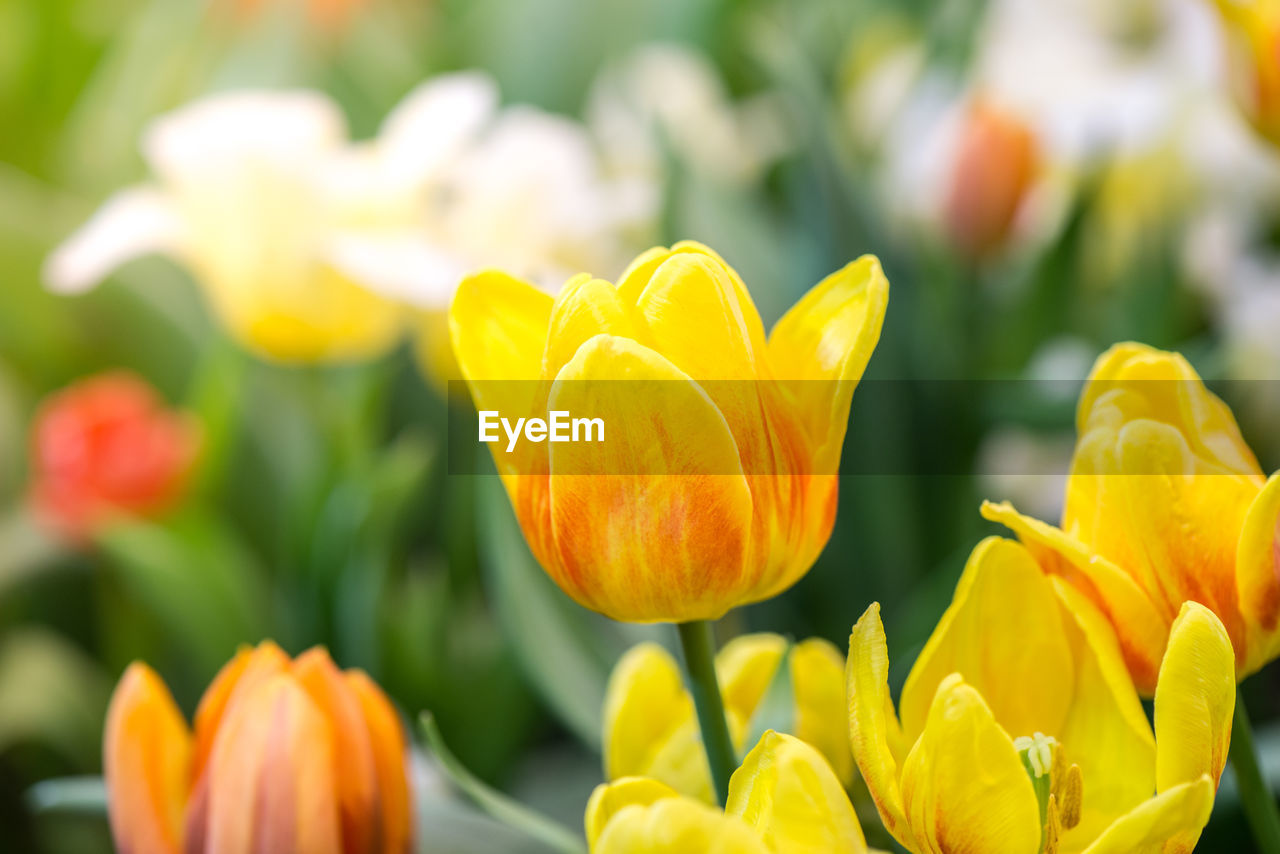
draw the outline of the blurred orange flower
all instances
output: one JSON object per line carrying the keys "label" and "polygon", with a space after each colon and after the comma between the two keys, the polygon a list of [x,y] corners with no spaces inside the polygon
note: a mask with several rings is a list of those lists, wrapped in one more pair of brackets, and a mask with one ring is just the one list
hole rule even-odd
{"label": "blurred orange flower", "polygon": [[1009,235],[1019,210],[1036,176],[1039,157],[1038,142],[1028,125],[1016,116],[982,99],[973,103],[964,117],[949,178],[943,219],[950,237],[960,250],[973,258],[987,255],[1002,246]]}
{"label": "blurred orange flower", "polygon": [[318,27],[328,30],[334,30],[344,26],[359,7],[369,4],[370,0],[231,0],[230,5],[234,6],[237,13],[245,17],[258,15],[267,5],[294,5],[303,7],[308,18]]}
{"label": "blurred orange flower", "polygon": [[362,671],[339,671],[323,648],[316,647],[293,660],[269,640],[254,649],[242,648],[211,683],[196,711],[194,733],[189,729],[162,680],[143,663],[131,664],[117,687],[108,710],[104,740],[104,768],[112,832],[118,849],[131,854],[244,854],[261,851],[284,854],[401,854],[410,849],[412,835],[405,735],[396,712],[382,691]]}
{"label": "blurred orange flower", "polygon": [[152,387],[139,377],[122,371],[85,379],[49,397],[40,407],[34,419],[31,450],[33,476],[30,499],[38,515],[56,530],[75,540],[84,540],[111,514],[157,515],[173,505],[183,494],[199,444],[198,424],[188,415],[167,409]]}

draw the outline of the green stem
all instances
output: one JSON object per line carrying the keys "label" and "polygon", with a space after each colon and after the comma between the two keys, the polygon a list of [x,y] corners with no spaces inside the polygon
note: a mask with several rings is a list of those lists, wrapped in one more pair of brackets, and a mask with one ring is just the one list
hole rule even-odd
{"label": "green stem", "polygon": [[1236,775],[1241,801],[1255,840],[1262,854],[1280,854],[1280,811],[1260,768],[1253,737],[1252,729],[1242,697],[1237,693],[1229,756]]}
{"label": "green stem", "polygon": [[715,667],[715,647],[712,624],[706,621],[693,621],[677,625],[692,695],[694,700],[705,750],[719,804],[723,807],[727,801],[730,777],[739,765],[729,732]]}

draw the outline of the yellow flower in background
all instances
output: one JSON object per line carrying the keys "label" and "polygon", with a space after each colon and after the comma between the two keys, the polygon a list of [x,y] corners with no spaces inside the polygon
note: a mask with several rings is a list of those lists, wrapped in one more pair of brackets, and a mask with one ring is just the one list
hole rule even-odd
{"label": "yellow flower in background", "polygon": [[[739,756],[759,715],[775,714],[782,719],[766,721],[815,747],[826,758],[844,786],[852,781],[853,763],[848,740],[842,657],[834,645],[817,638],[792,645],[778,634],[741,635],[728,643],[717,655],[716,668],[730,730]],[[714,803],[712,783],[692,698],[684,686],[678,662],[662,647],[649,642],[630,649],[616,665],[609,683],[604,709],[604,761],[607,780],[645,776],[707,803]],[[784,709],[767,709],[766,696],[785,661],[790,683]]]}
{"label": "yellow flower in background", "polygon": [[1280,144],[1280,3],[1275,0],[1215,0],[1226,29],[1229,69],[1237,103],[1245,116],[1258,132],[1274,144]]}
{"label": "yellow flower in background", "polygon": [[950,605],[910,672],[895,714],[887,683],[889,663],[878,603],[872,605],[853,628],[848,665],[851,739],[855,758],[887,829],[914,854],[954,854],[977,851],[987,854],[1154,854],[1191,851],[1211,811],[1217,783],[1226,760],[1235,698],[1231,644],[1221,623],[1206,607],[1188,601],[1173,624],[1158,680],[1153,734],[1108,622],[1089,600],[1061,579],[1044,575],[1026,548],[1013,541],[989,537],[973,551]]}
{"label": "yellow flower in background", "polygon": [[570,280],[555,299],[522,280],[494,271],[464,280],[450,309],[450,325],[455,354],[478,408],[514,418],[560,410],[602,418],[611,431],[603,443],[521,444],[510,454],[494,446],[495,460],[531,550],[558,585],[582,605],[616,619],[641,622],[716,619],[735,606],[772,597],[791,586],[808,571],[829,538],[835,515],[838,465],[854,389],[878,340],[889,289],[876,258],[866,256],[823,280],[777,323],[769,339],[741,278],[710,249],[691,242],[642,254],[616,284],[583,275]]}
{"label": "yellow flower in background", "polygon": [[655,779],[632,777],[599,786],[589,801],[585,818],[586,834],[592,854],[843,854],[863,854],[868,851],[858,819],[839,779],[819,753],[798,738],[767,731],[733,775],[724,812],[679,793]]}
{"label": "yellow flower in background", "polygon": [[269,641],[253,649],[242,649],[212,681],[197,709],[193,730],[188,728],[163,681],[143,663],[130,666],[117,686],[108,709],[104,738],[104,772],[112,833],[118,850],[135,854],[248,854],[264,850],[277,854],[406,854],[412,847],[412,818],[405,735],[397,713],[382,691],[362,671],[339,671],[323,649],[315,648],[292,660]]}
{"label": "yellow flower in background", "polygon": [[1170,627],[1185,601],[1199,602],[1213,611],[1223,623],[1236,651],[1236,677],[1243,678],[1280,654],[1280,557],[1277,522],[1280,517],[1280,476],[1266,480],[1227,406],[1206,389],[1194,370],[1182,356],[1133,343],[1117,345],[1097,359],[1077,409],[1078,440],[1068,481],[1061,529],[1021,515],[1009,504],[984,504],[983,516],[1010,526],[1029,548],[1045,571],[1074,585],[1100,608],[1113,624],[1132,678],[1144,695],[1153,692]]}

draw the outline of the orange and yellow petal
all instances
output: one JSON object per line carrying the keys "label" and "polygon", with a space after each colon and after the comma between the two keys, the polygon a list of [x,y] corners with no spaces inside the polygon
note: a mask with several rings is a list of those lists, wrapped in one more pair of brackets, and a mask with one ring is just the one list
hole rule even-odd
{"label": "orange and yellow petal", "polygon": [[866,854],[866,844],[859,822],[843,786],[828,762],[814,748],[795,737],[767,731],[731,778],[726,814],[739,816],[759,834],[773,854]]}
{"label": "orange and yellow petal", "polygon": [[343,850],[361,852],[373,850],[378,836],[378,799],[375,757],[370,733],[360,699],[323,648],[317,647],[304,653],[294,661],[291,672],[296,684],[305,691],[313,706],[329,724],[334,758],[341,761],[332,771],[330,777],[336,784]]}
{"label": "orange and yellow petal", "polygon": [[333,726],[302,685],[291,675],[277,675],[262,683],[231,710],[219,732],[208,768],[208,814],[204,846],[189,840],[194,849],[219,854],[251,854],[260,850],[285,854],[338,854],[357,849],[344,847],[338,795],[337,771]]}
{"label": "orange and yellow petal", "polygon": [[191,735],[164,682],[149,668],[137,662],[127,669],[112,697],[106,719],[104,741],[104,776],[109,798],[109,814],[112,833],[117,849],[125,854],[181,854],[183,847],[183,816],[190,790]]}
{"label": "orange and yellow petal", "polygon": [[1156,790],[1162,792],[1207,775],[1216,786],[1226,762],[1236,698],[1234,653],[1225,629],[1215,614],[1203,605],[1187,601],[1173,624],[1155,695]]}
{"label": "orange and yellow petal", "polygon": [[384,854],[407,854],[412,844],[412,805],[409,787],[407,757],[408,746],[400,717],[382,690],[362,671],[347,671],[344,676],[350,690],[357,697],[369,732],[374,754],[378,804],[381,816],[381,827],[377,837],[381,842],[380,851]]}
{"label": "orange and yellow petal", "polygon": [[781,318],[771,332],[767,346],[773,372],[790,394],[815,451],[815,471],[834,471],[840,455],[853,393],[878,342],[888,301],[888,283],[877,259],[866,255],[821,281]]}
{"label": "orange and yellow petal", "polygon": [[1251,674],[1280,653],[1280,474],[1273,474],[1249,507],[1240,531],[1236,559],[1237,599],[1246,624],[1247,637],[1245,655],[1238,656],[1237,669],[1241,677]]}
{"label": "orange and yellow petal", "polygon": [[193,779],[198,779],[205,767],[213,748],[213,743],[223,719],[236,702],[253,691],[257,686],[271,677],[287,670],[291,660],[274,642],[267,640],[253,648],[242,647],[231,660],[222,668],[206,690],[197,708],[194,724],[195,738],[195,752],[193,764]]}
{"label": "orange and yellow petal", "polygon": [[915,846],[907,845],[917,852],[948,852],[981,851],[987,854],[1021,854],[1037,851],[1042,838],[1039,805],[1030,780],[1010,737],[997,723],[979,693],[955,673],[940,684],[923,732],[903,764],[901,791],[904,811]]}
{"label": "orange and yellow petal", "polygon": [[583,605],[616,619],[639,622],[715,619],[758,594],[746,572],[753,512],[752,497],[741,471],[734,439],[718,410],[696,384],[661,355],[630,340],[600,334],[583,345],[561,372],[549,396],[551,410],[592,413],[608,426],[604,442],[551,444],[550,513],[556,553],[548,569],[561,587]]}

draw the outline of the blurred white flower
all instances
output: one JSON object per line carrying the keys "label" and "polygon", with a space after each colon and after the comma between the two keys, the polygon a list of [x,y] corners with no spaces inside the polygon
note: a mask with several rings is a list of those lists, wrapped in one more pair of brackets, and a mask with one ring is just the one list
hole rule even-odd
{"label": "blurred white flower", "polygon": [[442,340],[418,343],[447,368],[448,346],[438,322],[463,276],[484,267],[500,267],[553,290],[575,272],[617,275],[647,237],[657,203],[657,189],[636,177],[616,178],[608,172],[591,136],[581,124],[527,107],[499,108],[496,85],[484,74],[462,73],[434,78],[411,93],[388,116],[374,140],[351,143],[339,109],[321,94],[306,92],[244,92],[209,96],[156,121],[143,140],[154,183],[121,192],[50,257],[45,273],[52,288],[65,292],[84,290],[133,257],[150,252],[169,253],[192,272],[215,311],[237,338],[259,353],[290,362],[376,356],[398,339],[408,315],[419,332]]}
{"label": "blurred white flower", "polygon": [[766,93],[734,103],[713,64],[702,54],[677,44],[657,43],[645,45],[598,77],[588,99],[587,118],[609,158],[620,170],[658,181],[662,177],[667,148],[683,165],[713,179],[735,185],[756,180],[764,169],[791,147],[780,102]]}
{"label": "blurred white flower", "polygon": [[327,189],[327,175],[346,142],[345,122],[336,105],[320,94],[302,91],[280,92],[245,91],[208,96],[156,120],[143,135],[142,151],[154,177],[150,183],[119,192],[49,257],[45,270],[46,280],[55,291],[73,293],[90,289],[123,262],[154,251],[173,257],[193,274],[214,311],[235,338],[259,354],[287,361],[314,361],[368,357],[382,351],[396,339],[401,323],[395,305],[366,291],[333,267],[326,255],[328,232],[347,213]]}
{"label": "blurred white flower", "polygon": [[1009,501],[1019,506],[1037,507],[1037,518],[1056,519],[1061,515],[1074,444],[1071,434],[1048,436],[1032,432],[1023,428],[1012,427],[993,430],[984,439],[979,449],[976,463],[979,486],[982,493],[997,501]]}

